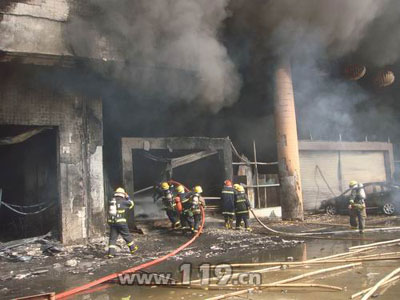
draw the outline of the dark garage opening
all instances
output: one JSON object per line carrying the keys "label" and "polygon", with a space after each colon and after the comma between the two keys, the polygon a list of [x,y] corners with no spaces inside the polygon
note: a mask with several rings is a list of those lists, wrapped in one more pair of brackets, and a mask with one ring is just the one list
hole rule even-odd
{"label": "dark garage opening", "polygon": [[[203,158],[194,162],[174,168],[172,174],[172,179],[182,183],[190,188],[200,184],[203,188],[203,196],[220,196],[221,189],[224,181],[224,170],[223,161],[220,156],[222,154],[218,153],[217,154]],[[163,180],[162,175],[166,165],[167,164],[147,158],[144,150],[133,150],[134,191],[138,191],[156,184]],[[153,203],[152,190],[147,192],[138,194],[135,198],[136,205],[135,208],[135,214],[140,219],[165,217],[165,213],[161,209],[162,207],[161,202],[156,205]],[[149,153],[160,158],[175,158],[202,151],[194,149],[192,150],[174,150],[171,152],[168,150],[150,150]],[[211,202],[207,201],[208,205]]]}
{"label": "dark garage opening", "polygon": [[[196,185],[202,185],[205,195],[215,195],[215,193],[219,194],[221,186],[224,180],[223,176],[224,176],[223,164],[218,154],[216,154],[173,169],[172,177],[173,179],[186,185],[190,188]],[[139,190],[158,183],[162,180],[162,175],[166,164],[149,159],[144,154],[145,150],[134,150],[133,153],[134,177],[134,190]],[[167,150],[152,150],[148,151],[155,156],[162,158],[175,158],[202,151],[203,150],[175,150],[171,152]]]}
{"label": "dark garage opening", "polygon": [[[0,242],[42,235],[51,231],[58,234],[59,230],[59,220],[58,163],[57,149],[58,139],[57,130],[53,128],[43,128],[23,126],[0,126],[0,177],[1,200],[0,213]],[[30,132],[34,132],[31,137]]]}

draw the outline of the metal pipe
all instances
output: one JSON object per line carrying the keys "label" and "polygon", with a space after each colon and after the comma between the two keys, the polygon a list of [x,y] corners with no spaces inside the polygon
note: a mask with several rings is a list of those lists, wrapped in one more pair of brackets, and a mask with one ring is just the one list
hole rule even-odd
{"label": "metal pipe", "polygon": [[257,161],[257,156],[255,140],[253,140],[253,152],[255,165],[254,166],[256,179],[256,183],[257,189],[256,187],[257,197],[257,207],[259,208],[261,207],[260,198],[259,183],[259,177]]}
{"label": "metal pipe", "polygon": [[260,185],[249,185],[244,187],[249,188],[263,188],[274,187],[278,187],[281,185],[279,184],[262,184]]}
{"label": "metal pipe", "polygon": [[271,162],[267,163],[263,162],[232,162],[232,165],[278,165],[278,162]]}

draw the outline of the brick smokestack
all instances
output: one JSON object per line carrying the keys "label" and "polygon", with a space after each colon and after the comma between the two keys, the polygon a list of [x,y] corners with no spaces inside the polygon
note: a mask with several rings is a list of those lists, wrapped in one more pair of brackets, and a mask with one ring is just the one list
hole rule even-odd
{"label": "brick smokestack", "polygon": [[278,162],[279,162],[280,191],[282,211],[282,219],[287,220],[303,220],[303,205],[301,184],[300,177],[300,170],[298,142],[294,96],[290,64],[288,61],[281,61],[275,72],[275,120],[277,143]]}

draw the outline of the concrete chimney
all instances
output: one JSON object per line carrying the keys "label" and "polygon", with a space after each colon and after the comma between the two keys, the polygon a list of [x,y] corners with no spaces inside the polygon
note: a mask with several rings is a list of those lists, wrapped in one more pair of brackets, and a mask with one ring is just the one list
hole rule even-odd
{"label": "concrete chimney", "polygon": [[277,149],[279,166],[280,188],[280,194],[282,210],[282,220],[303,220],[303,205],[301,184],[300,177],[300,170],[298,142],[294,96],[293,88],[290,65],[289,61],[282,61],[277,67],[275,75],[275,83],[276,87],[275,98],[275,120],[277,143]]}

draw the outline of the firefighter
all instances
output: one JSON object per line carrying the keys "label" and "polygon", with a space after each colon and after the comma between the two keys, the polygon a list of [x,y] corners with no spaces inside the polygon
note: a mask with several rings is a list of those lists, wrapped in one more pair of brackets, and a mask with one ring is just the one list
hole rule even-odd
{"label": "firefighter", "polygon": [[128,227],[127,220],[127,212],[134,207],[134,202],[130,198],[123,188],[120,187],[115,190],[113,197],[109,203],[109,215],[108,222],[110,226],[109,248],[108,257],[111,258],[115,256],[116,250],[116,244],[119,234],[124,239],[132,254],[139,248],[134,244],[134,243]]}
{"label": "firefighter", "polygon": [[176,189],[177,195],[176,193],[175,202],[179,204],[181,208],[180,211],[180,219],[181,229],[185,231],[186,230],[190,229],[190,231],[193,227],[193,214],[191,213],[190,194],[191,193],[186,193],[185,190],[184,186],[180,185],[178,185]]}
{"label": "firefighter", "polygon": [[173,229],[180,228],[180,223],[178,215],[176,208],[175,200],[173,199],[173,195],[170,189],[170,185],[166,182],[162,182],[161,184],[162,194],[162,202],[167,215],[171,223],[171,226]]}
{"label": "firefighter", "polygon": [[233,218],[235,214],[235,208],[234,204],[235,196],[235,190],[232,186],[232,182],[229,180],[225,180],[224,182],[224,186],[221,193],[222,207],[222,214],[224,217],[225,222],[225,226],[228,230],[233,228]]}
{"label": "firefighter", "polygon": [[192,194],[190,199],[191,205],[191,209],[193,213],[194,224],[193,228],[193,232],[196,233],[198,232],[200,226],[202,214],[201,216],[201,207],[205,208],[205,202],[203,198],[202,199],[201,194],[203,191],[201,186],[195,186],[193,189],[193,194]]}
{"label": "firefighter", "polygon": [[181,201],[182,207],[181,222],[182,228],[184,231],[189,230],[193,231],[194,229],[194,217],[192,207],[192,193],[190,192],[185,192],[184,187],[182,186],[177,186],[177,191]]}
{"label": "firefighter", "polygon": [[241,227],[241,223],[243,220],[245,227],[246,231],[252,231],[252,230],[249,226],[249,209],[251,208],[250,203],[246,194],[243,186],[235,183],[234,188],[236,190],[234,204],[235,208],[236,222],[236,228],[238,231]]}
{"label": "firefighter", "polygon": [[350,223],[351,227],[355,229],[358,227],[360,234],[362,234],[365,227],[365,221],[367,216],[366,213],[366,207],[365,200],[366,196],[363,184],[359,183],[353,180],[349,182],[349,187],[351,191],[349,203],[348,209],[349,207]]}

